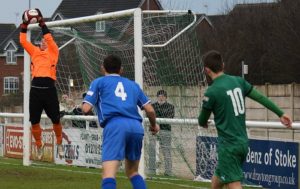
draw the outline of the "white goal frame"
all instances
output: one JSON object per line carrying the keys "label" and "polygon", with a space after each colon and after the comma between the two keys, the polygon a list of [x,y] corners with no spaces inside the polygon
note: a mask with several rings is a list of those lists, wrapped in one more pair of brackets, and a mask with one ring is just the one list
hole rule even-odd
{"label": "white goal frame", "polygon": [[[191,27],[196,23],[197,18],[196,14],[191,11],[184,10],[184,11],[157,10],[143,11],[139,8],[138,8],[108,13],[83,17],[64,20],[55,21],[47,22],[48,28],[51,28],[63,25],[65,26],[78,23],[97,21],[105,19],[122,17],[129,15],[133,15],[134,19],[134,44],[135,76],[135,80],[140,86],[143,90],[143,77],[142,73],[143,51],[143,47],[163,47],[167,45]],[[143,12],[146,13],[192,13],[194,19],[183,30],[179,32],[170,39],[163,44],[147,45],[143,45],[142,38],[142,16]],[[30,58],[27,52],[24,51],[24,105],[24,119],[23,123],[24,127],[23,140],[23,165],[27,166],[31,165],[30,156],[30,140],[31,136],[29,116],[29,102],[30,80]],[[31,36],[31,30],[37,29],[39,27],[38,24],[32,24],[28,26],[27,40],[30,40]],[[140,167],[140,172],[144,177],[144,159],[145,158],[141,158]],[[65,47],[70,41],[60,47],[61,48]],[[142,157],[144,153],[142,152]]]}
{"label": "white goal frame", "polygon": [[[134,44],[135,58],[134,56],[135,62],[135,78],[137,83],[143,88],[142,67],[142,61],[143,57],[142,52],[142,12],[140,8],[132,9],[121,11],[97,15],[83,17],[57,21],[47,22],[47,27],[50,28],[58,26],[72,24],[95,21],[103,19],[116,18],[125,16],[130,15],[134,15],[134,38],[135,36]],[[24,50],[24,100],[23,98],[24,104],[23,110],[24,114],[23,127],[24,125],[23,134],[23,165],[27,166],[31,165],[30,156],[30,146],[31,132],[30,130],[31,124],[29,120],[29,103],[30,81],[30,58],[27,52]],[[32,24],[28,26],[27,40],[30,40],[31,34],[31,30],[37,29],[39,27],[38,24]],[[143,161],[141,166],[143,170]],[[66,44],[60,48],[63,48]]]}

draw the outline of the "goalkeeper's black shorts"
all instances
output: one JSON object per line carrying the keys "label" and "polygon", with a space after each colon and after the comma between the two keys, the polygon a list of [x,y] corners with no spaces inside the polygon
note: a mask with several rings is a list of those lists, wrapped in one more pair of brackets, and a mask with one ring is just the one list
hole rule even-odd
{"label": "goalkeeper's black shorts", "polygon": [[29,108],[30,116],[30,120],[31,124],[36,124],[40,122],[42,112],[45,110],[45,112],[54,124],[58,124],[60,120],[59,103],[57,93],[57,91],[55,87],[45,88],[41,88],[31,87],[30,93]]}

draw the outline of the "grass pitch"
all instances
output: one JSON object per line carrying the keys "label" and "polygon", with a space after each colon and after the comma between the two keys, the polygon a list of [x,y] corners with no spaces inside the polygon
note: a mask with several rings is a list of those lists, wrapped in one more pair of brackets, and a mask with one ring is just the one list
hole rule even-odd
{"label": "grass pitch", "polygon": [[[33,163],[32,166],[22,166],[22,160],[18,159],[0,158],[0,188],[7,189],[100,189],[101,174],[101,170],[97,169],[78,167],[57,165],[44,163]],[[210,189],[210,183],[204,183],[178,179],[176,178],[155,177],[157,178],[147,179],[147,185],[149,189],[155,189]],[[117,175],[117,189],[132,189],[131,185],[127,178],[124,174],[121,173]],[[245,187],[246,189],[250,189],[252,187]]]}

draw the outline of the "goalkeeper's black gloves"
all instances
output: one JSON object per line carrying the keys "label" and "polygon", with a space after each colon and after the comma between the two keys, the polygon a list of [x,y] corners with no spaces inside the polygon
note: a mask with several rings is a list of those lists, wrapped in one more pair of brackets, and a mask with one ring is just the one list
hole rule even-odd
{"label": "goalkeeper's black gloves", "polygon": [[22,33],[26,33],[27,31],[28,24],[24,23],[20,24],[21,31]]}
{"label": "goalkeeper's black gloves", "polygon": [[38,13],[39,18],[38,16],[39,27],[40,25],[41,29],[44,25],[45,27],[45,22],[43,16],[41,12],[38,8],[35,8],[35,9]]}
{"label": "goalkeeper's black gloves", "polygon": [[26,33],[27,31],[27,29],[29,22],[25,20],[25,12],[27,11],[24,11],[22,17],[22,23],[20,25],[21,31],[22,33]]}
{"label": "goalkeeper's black gloves", "polygon": [[21,25],[20,23],[21,32],[26,33],[27,31],[28,24],[22,23]]}

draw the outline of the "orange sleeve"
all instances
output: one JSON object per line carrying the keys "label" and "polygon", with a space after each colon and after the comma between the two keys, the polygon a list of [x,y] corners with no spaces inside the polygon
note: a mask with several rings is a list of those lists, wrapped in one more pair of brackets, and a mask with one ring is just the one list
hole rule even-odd
{"label": "orange sleeve", "polygon": [[23,47],[28,53],[31,57],[32,56],[35,50],[36,46],[34,46],[31,42],[27,41],[26,33],[24,33],[20,32],[20,36],[19,37],[20,43]]}
{"label": "orange sleeve", "polygon": [[50,33],[48,33],[44,35],[44,38],[48,46],[48,49],[51,54],[52,58],[54,58],[55,62],[56,63],[57,63],[59,54],[59,50],[57,45],[52,36]]}

